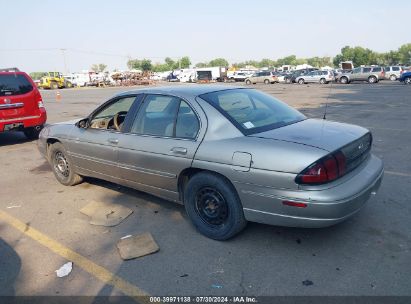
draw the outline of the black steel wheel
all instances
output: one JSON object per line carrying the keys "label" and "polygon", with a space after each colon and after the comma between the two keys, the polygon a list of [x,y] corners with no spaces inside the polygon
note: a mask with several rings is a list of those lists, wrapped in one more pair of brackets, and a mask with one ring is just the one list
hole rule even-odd
{"label": "black steel wheel", "polygon": [[225,178],[217,174],[209,172],[200,172],[191,177],[184,190],[184,202],[187,213],[191,221],[198,231],[208,237],[217,240],[226,240],[232,237],[238,233],[245,227],[246,223],[241,202],[235,189],[231,183]]}

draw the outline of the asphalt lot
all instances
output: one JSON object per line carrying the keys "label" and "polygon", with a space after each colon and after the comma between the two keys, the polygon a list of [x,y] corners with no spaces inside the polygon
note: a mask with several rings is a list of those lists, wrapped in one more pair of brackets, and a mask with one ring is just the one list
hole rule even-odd
{"label": "asphalt lot", "polygon": [[[75,187],[65,187],[57,182],[45,161],[37,150],[35,141],[29,142],[19,133],[0,134],[0,295],[121,295],[128,290],[155,295],[411,295],[411,203],[411,114],[411,87],[387,81],[376,85],[362,84],[340,85],[290,85],[282,84],[254,86],[271,94],[299,109],[309,117],[322,118],[327,103],[327,119],[360,125],[371,129],[374,137],[373,153],[384,159],[386,173],[379,193],[353,218],[336,226],[320,229],[300,229],[276,227],[252,223],[238,236],[226,242],[213,241],[197,233],[187,219],[183,207],[146,194],[92,178]],[[62,100],[56,101],[55,91],[42,91],[50,123],[84,117],[99,104],[114,94],[129,88],[82,89],[61,90]],[[87,217],[78,211],[92,200],[114,202],[130,208],[135,212],[119,225],[111,228],[89,225]],[[115,245],[122,236],[150,231],[161,249],[158,253],[128,261],[122,261]],[[69,249],[76,252],[73,271],[66,278],[57,278],[54,272],[74,254]],[[110,278],[120,278],[132,285],[120,289]],[[307,279],[314,284],[306,286],[302,282]],[[93,263],[102,266],[105,270],[95,267]]]}

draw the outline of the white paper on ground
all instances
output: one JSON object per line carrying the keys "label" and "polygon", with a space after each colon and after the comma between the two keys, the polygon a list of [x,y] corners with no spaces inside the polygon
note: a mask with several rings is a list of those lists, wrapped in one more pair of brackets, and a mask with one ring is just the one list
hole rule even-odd
{"label": "white paper on ground", "polygon": [[57,270],[55,271],[57,275],[57,277],[64,277],[68,275],[72,270],[73,263],[72,262],[68,262],[62,266]]}

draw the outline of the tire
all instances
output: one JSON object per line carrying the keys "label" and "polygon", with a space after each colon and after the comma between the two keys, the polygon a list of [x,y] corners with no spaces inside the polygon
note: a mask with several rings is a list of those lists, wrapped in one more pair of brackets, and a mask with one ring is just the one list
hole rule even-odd
{"label": "tire", "polygon": [[50,89],[58,89],[58,84],[55,82],[51,82],[50,85]]}
{"label": "tire", "polygon": [[396,75],[392,75],[388,78],[392,81],[396,81],[397,79]]}
{"label": "tire", "polygon": [[348,84],[348,82],[349,82],[347,77],[344,76],[340,78],[340,82],[343,84]]}
{"label": "tire", "polygon": [[246,82],[245,83],[248,85],[252,84],[250,83],[252,82],[248,79],[244,81]]}
{"label": "tire", "polygon": [[267,79],[265,79],[264,82],[264,84],[270,84],[270,81]]}
{"label": "tire", "polygon": [[290,78],[286,78],[285,80],[285,84],[286,82],[287,84],[291,82],[291,79]]}
{"label": "tire", "polygon": [[209,238],[222,241],[231,238],[245,228],[247,222],[244,216],[242,205],[235,189],[226,179],[216,174],[205,172],[200,172],[192,177],[188,182],[184,192],[184,203],[187,214],[191,221],[198,231]]}
{"label": "tire", "polygon": [[73,86],[71,82],[67,82],[65,86],[67,88],[72,88]]}
{"label": "tire", "polygon": [[404,84],[409,85],[411,85],[411,77],[406,77],[404,80]]}
{"label": "tire", "polygon": [[298,83],[301,85],[305,83],[303,78],[302,78],[298,80]]}
{"label": "tire", "polygon": [[61,143],[57,142],[49,146],[48,154],[49,162],[52,166],[52,170],[57,180],[62,184],[66,186],[73,186],[82,182],[82,177],[75,173],[73,166],[70,159],[68,157],[64,147]]}
{"label": "tire", "polygon": [[41,131],[42,127],[41,125],[41,127],[37,129],[34,127],[25,128],[23,131],[25,136],[30,140],[35,140],[39,138],[39,135]]}
{"label": "tire", "polygon": [[373,84],[373,83],[377,83],[378,81],[378,79],[374,76],[370,76],[368,79],[368,83]]}
{"label": "tire", "polygon": [[326,84],[327,83],[325,79],[323,78],[321,78],[319,82],[321,84]]}

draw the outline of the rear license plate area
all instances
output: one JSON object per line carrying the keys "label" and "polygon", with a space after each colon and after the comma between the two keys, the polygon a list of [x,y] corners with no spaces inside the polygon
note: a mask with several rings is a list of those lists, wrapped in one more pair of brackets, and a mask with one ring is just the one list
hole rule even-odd
{"label": "rear license plate area", "polygon": [[10,124],[6,124],[4,127],[4,131],[8,131],[16,129],[21,129],[25,126],[24,125],[23,123],[14,123]]}

